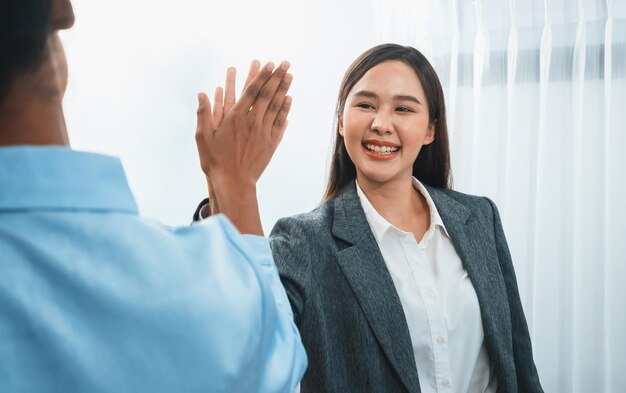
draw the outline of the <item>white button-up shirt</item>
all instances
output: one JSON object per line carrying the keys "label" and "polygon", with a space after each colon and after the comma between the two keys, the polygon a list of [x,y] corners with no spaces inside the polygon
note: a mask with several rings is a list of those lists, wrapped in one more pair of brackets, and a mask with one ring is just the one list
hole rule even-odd
{"label": "white button-up shirt", "polygon": [[357,183],[357,191],[368,222],[376,239],[398,293],[408,325],[422,393],[462,392],[495,393],[497,386],[496,376],[488,358],[477,295],[440,216],[428,192],[418,180],[414,178],[413,185],[425,198],[430,210],[430,226],[419,243],[415,239],[413,234],[396,228],[375,210]]}

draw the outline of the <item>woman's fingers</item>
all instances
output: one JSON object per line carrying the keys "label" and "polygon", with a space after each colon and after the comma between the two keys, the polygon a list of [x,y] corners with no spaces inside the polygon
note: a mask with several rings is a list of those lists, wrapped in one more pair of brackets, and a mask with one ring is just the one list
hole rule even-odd
{"label": "woman's fingers", "polygon": [[236,69],[233,67],[229,67],[227,71],[224,98],[224,113],[228,114],[236,102],[235,88],[236,82]]}
{"label": "woman's fingers", "polygon": [[260,71],[261,64],[258,60],[254,59],[251,63],[247,78],[244,85],[243,90],[251,83],[254,78]]}
{"label": "woman's fingers", "polygon": [[210,146],[213,136],[213,132],[215,129],[212,117],[211,109],[211,105],[207,96],[203,93],[199,93],[198,96],[197,123],[197,127],[195,137],[200,159],[202,169],[204,173],[208,175],[209,171],[209,164],[207,158],[207,147]]}
{"label": "woman's fingers", "polygon": [[215,91],[214,97],[213,116],[213,122],[215,127],[219,127],[222,121],[224,116],[223,95],[224,93],[222,87],[218,87]]}
{"label": "woman's fingers", "polygon": [[211,111],[211,105],[209,100],[205,93],[202,92],[198,94],[197,124],[197,133],[204,133],[210,131],[212,132],[215,128]]}

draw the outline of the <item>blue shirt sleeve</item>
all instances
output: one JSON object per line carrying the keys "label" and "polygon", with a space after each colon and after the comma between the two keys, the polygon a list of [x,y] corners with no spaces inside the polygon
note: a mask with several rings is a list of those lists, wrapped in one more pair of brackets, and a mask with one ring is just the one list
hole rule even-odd
{"label": "blue shirt sleeve", "polygon": [[225,216],[217,216],[190,227],[170,228],[127,214],[100,214],[59,211],[0,215],[0,250],[3,266],[0,276],[0,361],[0,391],[116,391],[184,392],[205,391],[220,393],[291,393],[301,379],[308,362],[266,239],[240,235]]}
{"label": "blue shirt sleeve", "polygon": [[303,375],[307,364],[306,354],[302,345],[298,329],[295,325],[291,308],[285,291],[281,283],[277,268],[274,262],[270,246],[267,238],[253,235],[240,235],[224,215],[218,215],[212,218],[219,220],[225,231],[256,272],[262,291],[262,312],[259,325],[262,341],[259,346],[260,350],[251,347],[248,356],[261,366],[259,370],[259,375],[252,378],[257,380],[258,392],[282,392],[289,393],[293,392]]}

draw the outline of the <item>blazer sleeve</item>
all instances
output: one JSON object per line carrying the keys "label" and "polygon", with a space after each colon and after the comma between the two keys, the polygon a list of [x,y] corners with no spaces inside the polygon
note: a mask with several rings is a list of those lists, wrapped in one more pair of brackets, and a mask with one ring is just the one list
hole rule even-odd
{"label": "blazer sleeve", "polygon": [[518,388],[518,392],[543,392],[533,358],[530,337],[526,320],[522,306],[511,256],[505,236],[499,214],[496,206],[492,201],[487,198],[491,206],[493,215],[494,231],[498,259],[505,282],[511,316],[513,350]]}
{"label": "blazer sleeve", "polygon": [[307,236],[305,225],[296,218],[292,217],[280,219],[273,228],[269,238],[274,259],[280,275],[281,280],[286,292],[293,311],[295,323],[299,325],[302,314],[307,302],[311,278],[311,255],[310,251],[311,247],[311,236]]}

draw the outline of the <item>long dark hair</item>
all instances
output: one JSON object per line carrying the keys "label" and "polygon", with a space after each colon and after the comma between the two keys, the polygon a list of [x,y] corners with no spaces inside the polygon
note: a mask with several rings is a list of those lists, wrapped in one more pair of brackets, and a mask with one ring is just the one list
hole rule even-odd
{"label": "long dark hair", "polygon": [[436,72],[422,53],[412,47],[393,44],[382,44],[368,50],[355,60],[345,74],[341,84],[336,108],[334,144],[329,176],[323,200],[328,200],[340,194],[350,183],[356,179],[356,169],[346,150],[344,139],[339,132],[339,120],[342,115],[349,92],[360,79],[373,67],[383,62],[393,60],[401,61],[411,67],[415,72],[423,88],[428,103],[429,115],[429,122],[435,126],[435,138],[433,142],[422,147],[413,165],[413,176],[425,184],[435,187],[449,189],[452,185],[448,137],[443,90]]}

